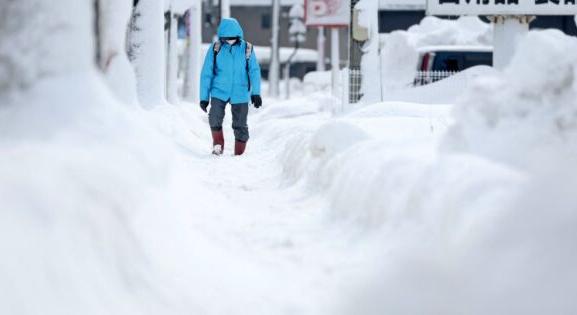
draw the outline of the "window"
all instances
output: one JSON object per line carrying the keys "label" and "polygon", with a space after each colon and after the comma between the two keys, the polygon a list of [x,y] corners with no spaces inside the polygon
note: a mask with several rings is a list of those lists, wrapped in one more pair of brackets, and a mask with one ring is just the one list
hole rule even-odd
{"label": "window", "polygon": [[261,28],[264,29],[270,29],[272,25],[272,19],[271,14],[267,13],[261,15]]}
{"label": "window", "polygon": [[411,26],[419,23],[425,16],[425,11],[383,11],[385,10],[379,12],[379,33],[386,33],[391,32],[397,30],[407,30]]}

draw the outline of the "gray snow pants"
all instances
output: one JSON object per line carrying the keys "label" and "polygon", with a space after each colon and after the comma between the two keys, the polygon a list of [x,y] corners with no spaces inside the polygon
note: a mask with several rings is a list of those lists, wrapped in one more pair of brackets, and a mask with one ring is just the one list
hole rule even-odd
{"label": "gray snow pants", "polygon": [[[247,122],[248,110],[249,110],[248,103],[242,103],[238,104],[231,104],[232,120],[232,127],[234,131],[235,140],[242,142],[247,142],[249,139],[249,134]],[[226,106],[228,102],[215,98],[211,98],[211,106],[209,112],[209,123],[212,131],[218,131],[222,130],[222,126],[225,115]]]}

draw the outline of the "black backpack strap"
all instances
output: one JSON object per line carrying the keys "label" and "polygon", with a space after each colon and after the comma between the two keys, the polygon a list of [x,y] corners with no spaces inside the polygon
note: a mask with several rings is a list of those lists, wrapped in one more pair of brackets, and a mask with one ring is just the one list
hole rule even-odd
{"label": "black backpack strap", "polygon": [[246,62],[246,69],[248,81],[248,91],[252,90],[251,89],[251,83],[249,71],[249,66],[251,55],[253,50],[253,46],[250,42],[246,42],[245,56]]}
{"label": "black backpack strap", "polygon": [[217,56],[221,48],[222,43],[220,41],[216,41],[213,45],[213,74],[216,75],[216,69]]}

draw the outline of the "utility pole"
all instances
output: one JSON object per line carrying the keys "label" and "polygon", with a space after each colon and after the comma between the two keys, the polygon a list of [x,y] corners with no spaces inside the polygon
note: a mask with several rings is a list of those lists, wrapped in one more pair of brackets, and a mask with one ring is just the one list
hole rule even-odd
{"label": "utility pole", "polygon": [[220,0],[220,14],[221,20],[225,18],[229,18],[231,17],[231,13],[230,0]]}
{"label": "utility pole", "polygon": [[359,11],[355,10],[355,6],[361,0],[351,0],[351,26],[349,30],[350,33],[349,38],[349,83],[348,100],[351,104],[359,102],[362,96],[361,93],[362,79],[361,64],[363,53],[362,48],[363,46],[369,38],[368,29],[359,25]]}
{"label": "utility pole", "polygon": [[97,67],[102,71],[105,71],[105,67],[103,65],[102,47],[101,38],[101,13],[100,0],[93,0],[94,12],[94,21],[95,43],[95,59]]}
{"label": "utility pole", "polygon": [[140,0],[136,13],[139,17],[136,21],[134,26],[139,29],[138,42],[134,44],[138,47],[138,52],[133,61],[136,70],[137,76],[138,97],[140,102],[144,107],[151,108],[157,105],[166,103],[166,55],[164,40],[164,2],[156,0]]}
{"label": "utility pole", "polygon": [[279,96],[279,76],[280,72],[279,49],[280,8],[280,0],[272,0],[272,22],[271,53],[270,63],[269,70],[269,95],[275,98]]}
{"label": "utility pole", "polygon": [[324,26],[320,26],[318,27],[317,48],[318,54],[317,67],[317,71],[325,71],[325,44],[326,40],[325,33],[325,28]]}
{"label": "utility pole", "polygon": [[335,27],[331,27],[331,61],[332,81],[331,79],[332,85],[332,92],[335,97],[338,97],[338,90],[340,70],[340,46],[339,29]]}
{"label": "utility pole", "polygon": [[188,11],[187,19],[189,30],[187,45],[187,73],[185,79],[184,98],[191,103],[195,103],[199,102],[199,94],[200,76],[202,60],[201,52],[202,40],[202,5],[200,2],[196,2]]}
{"label": "utility pole", "polygon": [[166,65],[166,88],[167,98],[170,103],[175,104],[179,103],[178,90],[178,57],[177,44],[178,36],[177,32],[178,24],[177,16],[173,12],[171,3],[168,10],[167,19],[168,26],[167,43],[167,52],[166,56],[167,60]]}
{"label": "utility pole", "polygon": [[529,24],[535,18],[531,16],[492,16],[488,19],[493,23],[494,31],[493,35],[494,41],[493,64],[496,69],[503,70],[505,69],[512,59],[515,53],[517,44],[523,36],[529,32]]}

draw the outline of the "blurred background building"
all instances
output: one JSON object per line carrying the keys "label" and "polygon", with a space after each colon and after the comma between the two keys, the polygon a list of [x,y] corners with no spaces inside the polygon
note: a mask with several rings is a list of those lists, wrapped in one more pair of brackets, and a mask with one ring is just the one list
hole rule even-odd
{"label": "blurred background building", "polygon": [[[398,30],[406,30],[413,25],[419,24],[426,15],[426,0],[375,0],[379,2],[379,33],[386,33]],[[569,35],[577,36],[577,29],[574,18],[571,14],[566,16],[539,16],[529,25],[533,29],[546,29],[551,28],[558,29]],[[445,17],[451,19],[457,17]]]}
{"label": "blurred background building", "polygon": [[[257,46],[267,48],[271,46],[272,28],[272,0],[229,0],[231,7],[231,16],[237,19],[243,27],[246,40]],[[306,41],[300,45],[304,53],[309,56],[300,56],[301,59],[299,63],[306,63],[306,65],[294,66],[295,70],[291,68],[291,76],[295,76],[301,78],[307,72],[316,70],[316,60],[307,49],[317,51],[317,46],[318,28],[307,28]],[[208,0],[203,2],[203,28],[202,33],[203,39],[203,43],[210,43],[214,41],[219,19],[219,0]],[[280,29],[279,39],[280,47],[291,48],[295,45],[289,39],[289,12],[292,6],[304,2],[303,0],[281,0]],[[346,67],[348,56],[348,29],[344,28],[340,30],[340,47],[341,65]],[[260,63],[263,69],[263,76],[266,78],[268,74],[268,66],[265,61]],[[331,39],[326,30],[325,51],[331,46]],[[326,64],[328,69],[329,61],[327,57]]]}

